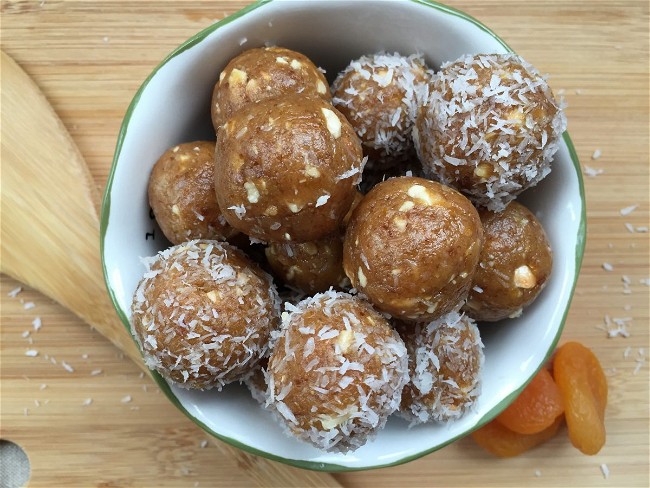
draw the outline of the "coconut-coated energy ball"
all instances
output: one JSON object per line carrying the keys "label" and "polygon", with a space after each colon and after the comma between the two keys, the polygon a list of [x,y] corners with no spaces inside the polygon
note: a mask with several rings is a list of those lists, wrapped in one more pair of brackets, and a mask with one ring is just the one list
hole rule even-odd
{"label": "coconut-coated energy ball", "polygon": [[464,310],[471,317],[478,321],[496,321],[519,316],[524,308],[534,301],[548,282],[552,269],[552,251],[544,229],[534,214],[524,206],[515,201],[510,203],[502,213],[496,213],[485,210],[479,212],[485,235],[485,241],[481,251],[479,263]]}
{"label": "coconut-coated energy ball", "polygon": [[279,324],[279,298],[270,276],[263,272],[234,247],[217,241],[195,240],[172,247],[145,261],[147,269],[134,294],[131,321],[132,332],[143,354],[146,365],[180,387],[192,389],[220,389],[226,384],[244,378],[267,353],[270,334]]}
{"label": "coconut-coated energy ball", "polygon": [[212,98],[211,113],[215,132],[234,113],[245,105],[269,98],[295,93],[318,97],[329,102],[331,97],[327,81],[322,72],[303,54],[281,47],[262,47],[245,51],[231,60],[220,74],[219,79],[214,88]]}
{"label": "coconut-coated energy ball", "polygon": [[332,86],[333,96],[332,102],[348,119],[361,139],[365,154],[369,156],[369,166],[378,166],[386,167],[407,159],[414,155],[411,133],[418,107],[426,101],[431,73],[426,66],[423,57],[418,54],[406,56],[381,52],[376,54],[363,56],[351,62],[337,77]]}
{"label": "coconut-coated energy ball", "polygon": [[415,424],[431,421],[443,422],[458,419],[471,408],[480,392],[481,369],[484,361],[483,346],[478,328],[472,319],[457,312],[452,312],[430,323],[407,324],[401,323],[395,324],[406,345],[409,355],[409,364],[410,380],[404,389],[401,402],[400,415]]}
{"label": "coconut-coated energy ball", "polygon": [[282,320],[282,327],[269,360],[267,404],[275,412],[289,434],[327,451],[347,452],[361,447],[384,426],[389,415],[399,408],[402,390],[408,379],[408,361],[404,343],[384,318],[365,301],[348,294],[329,291],[301,301],[296,307],[288,306]]}
{"label": "coconut-coated energy ball", "polygon": [[551,161],[559,147],[560,139],[566,127],[566,119],[561,104],[556,101],[546,81],[535,68],[514,53],[466,55],[453,62],[444,64],[439,72],[434,76],[427,105],[419,110],[413,136],[418,155],[427,175],[463,192],[476,204],[494,211],[500,211],[520,193],[541,181],[551,170]]}
{"label": "coconut-coated energy ball", "polygon": [[165,152],[155,164],[149,179],[148,192],[149,202],[158,223],[165,237],[173,244],[177,244],[194,239],[224,240],[238,234],[227,222],[219,208],[214,190],[214,161],[215,143],[207,141],[195,141],[174,146]]}
{"label": "coconut-coated energy ball", "polygon": [[330,104],[321,99],[299,95],[288,95],[283,97],[266,100],[245,107],[236,113],[219,129],[215,157],[215,185],[218,202],[228,222],[235,228],[255,238],[267,241],[314,241],[336,232],[355,197],[355,185],[362,170],[362,154],[360,142],[347,120]]}
{"label": "coconut-coated energy ball", "polygon": [[433,320],[461,306],[468,293],[478,260],[483,238],[483,232],[478,214],[468,199],[455,190],[433,181],[412,177],[401,177],[386,180],[373,188],[354,211],[346,232],[344,243],[343,266],[354,287],[364,294],[378,309],[405,320]]}
{"label": "coconut-coated energy ball", "polygon": [[265,250],[267,260],[272,269],[275,276],[280,277],[285,284],[295,287],[309,295],[325,291],[331,287],[342,288],[350,284],[344,272],[342,264],[343,242],[342,235],[335,234],[320,240],[302,243],[284,242],[271,242]]}

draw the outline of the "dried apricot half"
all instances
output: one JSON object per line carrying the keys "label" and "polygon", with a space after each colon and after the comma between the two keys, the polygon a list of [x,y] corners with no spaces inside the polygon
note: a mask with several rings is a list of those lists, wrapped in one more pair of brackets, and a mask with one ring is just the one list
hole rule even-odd
{"label": "dried apricot half", "polygon": [[605,375],[598,360],[591,350],[576,342],[569,342],[560,347],[556,353],[553,365],[554,378],[564,400],[566,418],[569,436],[573,445],[585,454],[592,455],[598,453],[604,444],[606,437],[604,421],[605,408],[607,403],[608,387]]}
{"label": "dried apricot half", "polygon": [[496,419],[501,424],[512,431],[522,434],[534,434],[542,431],[552,425],[558,416],[564,412],[564,404],[561,393],[549,372],[546,368],[542,368],[511,405],[502,412]]}
{"label": "dried apricot half", "polygon": [[516,433],[503,426],[500,422],[494,420],[471,434],[472,437],[477,444],[489,452],[499,457],[514,457],[526,451],[547,441],[555,436],[563,420],[563,416],[559,415],[550,426],[538,433],[529,435]]}

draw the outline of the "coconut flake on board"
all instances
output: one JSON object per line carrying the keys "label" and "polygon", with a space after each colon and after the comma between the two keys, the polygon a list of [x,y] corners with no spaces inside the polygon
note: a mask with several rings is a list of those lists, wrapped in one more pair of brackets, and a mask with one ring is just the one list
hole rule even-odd
{"label": "coconut flake on board", "polygon": [[631,205],[627,207],[622,208],[619,212],[621,216],[626,216],[630,214],[637,209],[639,205],[637,204],[633,205]]}
{"label": "coconut flake on board", "polygon": [[18,286],[20,287],[17,287],[8,292],[7,295],[8,296],[12,298],[16,298],[17,295],[22,292],[22,287]]}

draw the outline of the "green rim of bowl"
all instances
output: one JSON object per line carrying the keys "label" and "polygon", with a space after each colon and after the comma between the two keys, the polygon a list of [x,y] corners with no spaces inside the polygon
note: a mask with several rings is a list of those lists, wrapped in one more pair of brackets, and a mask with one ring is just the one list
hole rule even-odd
{"label": "green rim of bowl", "polygon": [[[403,464],[419,458],[446,446],[488,423],[510,404],[532,379],[550,357],[562,333],[575,289],[584,253],[586,238],[586,202],[581,169],[577,155],[569,135],[566,131],[562,136],[567,147],[577,175],[582,206],[575,253],[576,272],[568,302],[559,329],[542,363],[522,386],[506,397],[482,417],[471,430],[434,447],[386,464],[364,467],[352,467],[329,463],[297,460],[281,457],[255,448],[215,432],[188,412],[173,393],[167,382],[157,372],[152,371],[152,377],[171,402],[191,420],[205,431],[217,438],[246,452],[297,467],[310,470],[330,472],[346,472],[382,468]],[[131,334],[130,323],[125,313],[120,307],[109,282],[104,255],[104,244],[110,213],[112,186],[117,164],[132,115],[144,90],[155,75],[167,62],[202,41],[219,28],[274,0],[259,0],[201,31],[186,41],[168,55],[145,80],[136,93],[126,112],[118,137],[115,151],[103,198],[100,227],[100,248],[104,278],[109,295],[119,317],[127,330]],[[459,10],[431,0],[408,0],[414,3],[426,6],[466,20],[491,36],[510,52],[514,52],[497,34],[473,17]]]}

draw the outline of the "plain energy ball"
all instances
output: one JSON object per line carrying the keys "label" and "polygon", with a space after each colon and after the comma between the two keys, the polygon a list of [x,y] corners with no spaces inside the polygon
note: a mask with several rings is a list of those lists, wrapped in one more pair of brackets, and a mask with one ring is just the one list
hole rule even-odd
{"label": "plain energy ball", "polygon": [[319,98],[311,98],[300,95],[288,95],[284,97],[261,101],[241,109],[219,129],[215,157],[215,186],[218,202],[227,221],[235,228],[255,238],[267,241],[314,241],[336,232],[355,198],[355,186],[363,170],[361,144],[349,123],[333,106]]}
{"label": "plain energy ball", "polygon": [[219,208],[214,190],[214,161],[215,143],[207,141],[195,141],[174,146],[165,152],[155,164],[149,179],[148,192],[149,202],[158,223],[164,235],[173,245],[195,239],[226,240],[238,233],[227,222]]}
{"label": "plain energy ball", "polygon": [[212,118],[215,131],[228,120],[231,115],[246,105],[266,99],[294,93],[318,97],[329,102],[331,98],[328,84],[322,72],[303,54],[281,47],[262,47],[245,51],[230,61],[221,73],[213,91],[211,109]]}
{"label": "plain energy ball", "polygon": [[464,309],[468,315],[478,321],[497,321],[502,319],[518,317],[524,308],[532,303],[547,284],[552,268],[552,253],[548,239],[540,222],[526,207],[516,202],[511,202],[502,213],[479,211],[485,234],[485,241],[481,251],[479,265],[473,280],[471,291]]}
{"label": "plain energy ball", "polygon": [[472,319],[457,312],[452,312],[432,322],[413,324],[397,323],[397,327],[406,345],[409,355],[409,370],[411,379],[404,389],[401,402],[400,415],[415,424],[431,421],[445,422],[458,419],[473,406],[480,392],[480,381],[482,366],[484,361],[483,346],[478,328]]}
{"label": "plain energy ball", "polygon": [[413,136],[418,155],[428,176],[463,192],[476,204],[494,211],[500,211],[521,192],[535,185],[550,173],[553,157],[559,147],[560,139],[566,127],[566,117],[546,81],[536,69],[515,54],[466,55],[451,63],[443,64],[441,70],[434,76],[427,105],[420,109],[413,132]]}
{"label": "plain energy ball", "polygon": [[197,240],[172,247],[144,261],[148,268],[134,293],[131,322],[132,332],[143,354],[146,365],[180,387],[194,389],[222,388],[225,384],[243,379],[267,353],[270,333],[278,327],[280,307],[278,295],[270,276],[263,272],[234,247],[217,241]]}
{"label": "plain energy ball", "polygon": [[342,264],[343,244],[342,236],[335,234],[318,241],[314,241],[302,243],[278,242],[272,242],[265,250],[267,260],[273,271],[274,275],[281,278],[285,284],[295,287],[309,295],[327,290],[331,287],[342,289],[350,284],[344,272]]}
{"label": "plain energy ball", "polygon": [[351,62],[337,77],[332,86],[333,96],[332,102],[348,119],[361,139],[365,154],[369,156],[369,166],[391,166],[414,156],[414,151],[411,133],[418,108],[428,97],[428,85],[431,75],[421,55],[403,56],[397,53],[391,54],[382,53],[364,56]]}
{"label": "plain energy ball", "polygon": [[344,240],[343,264],[345,272],[354,286],[378,309],[405,320],[432,320],[460,307],[468,292],[478,261],[483,238],[483,231],[477,211],[467,199],[457,191],[433,181],[412,177],[391,178],[375,186],[364,198],[353,213]]}
{"label": "plain energy ball", "polygon": [[402,390],[408,379],[408,360],[404,343],[382,315],[375,311],[367,302],[348,294],[329,291],[304,300],[296,306],[288,306],[282,320],[282,327],[269,360],[267,404],[277,415],[289,434],[326,451],[348,452],[361,447],[384,426],[389,415],[399,408]]}

